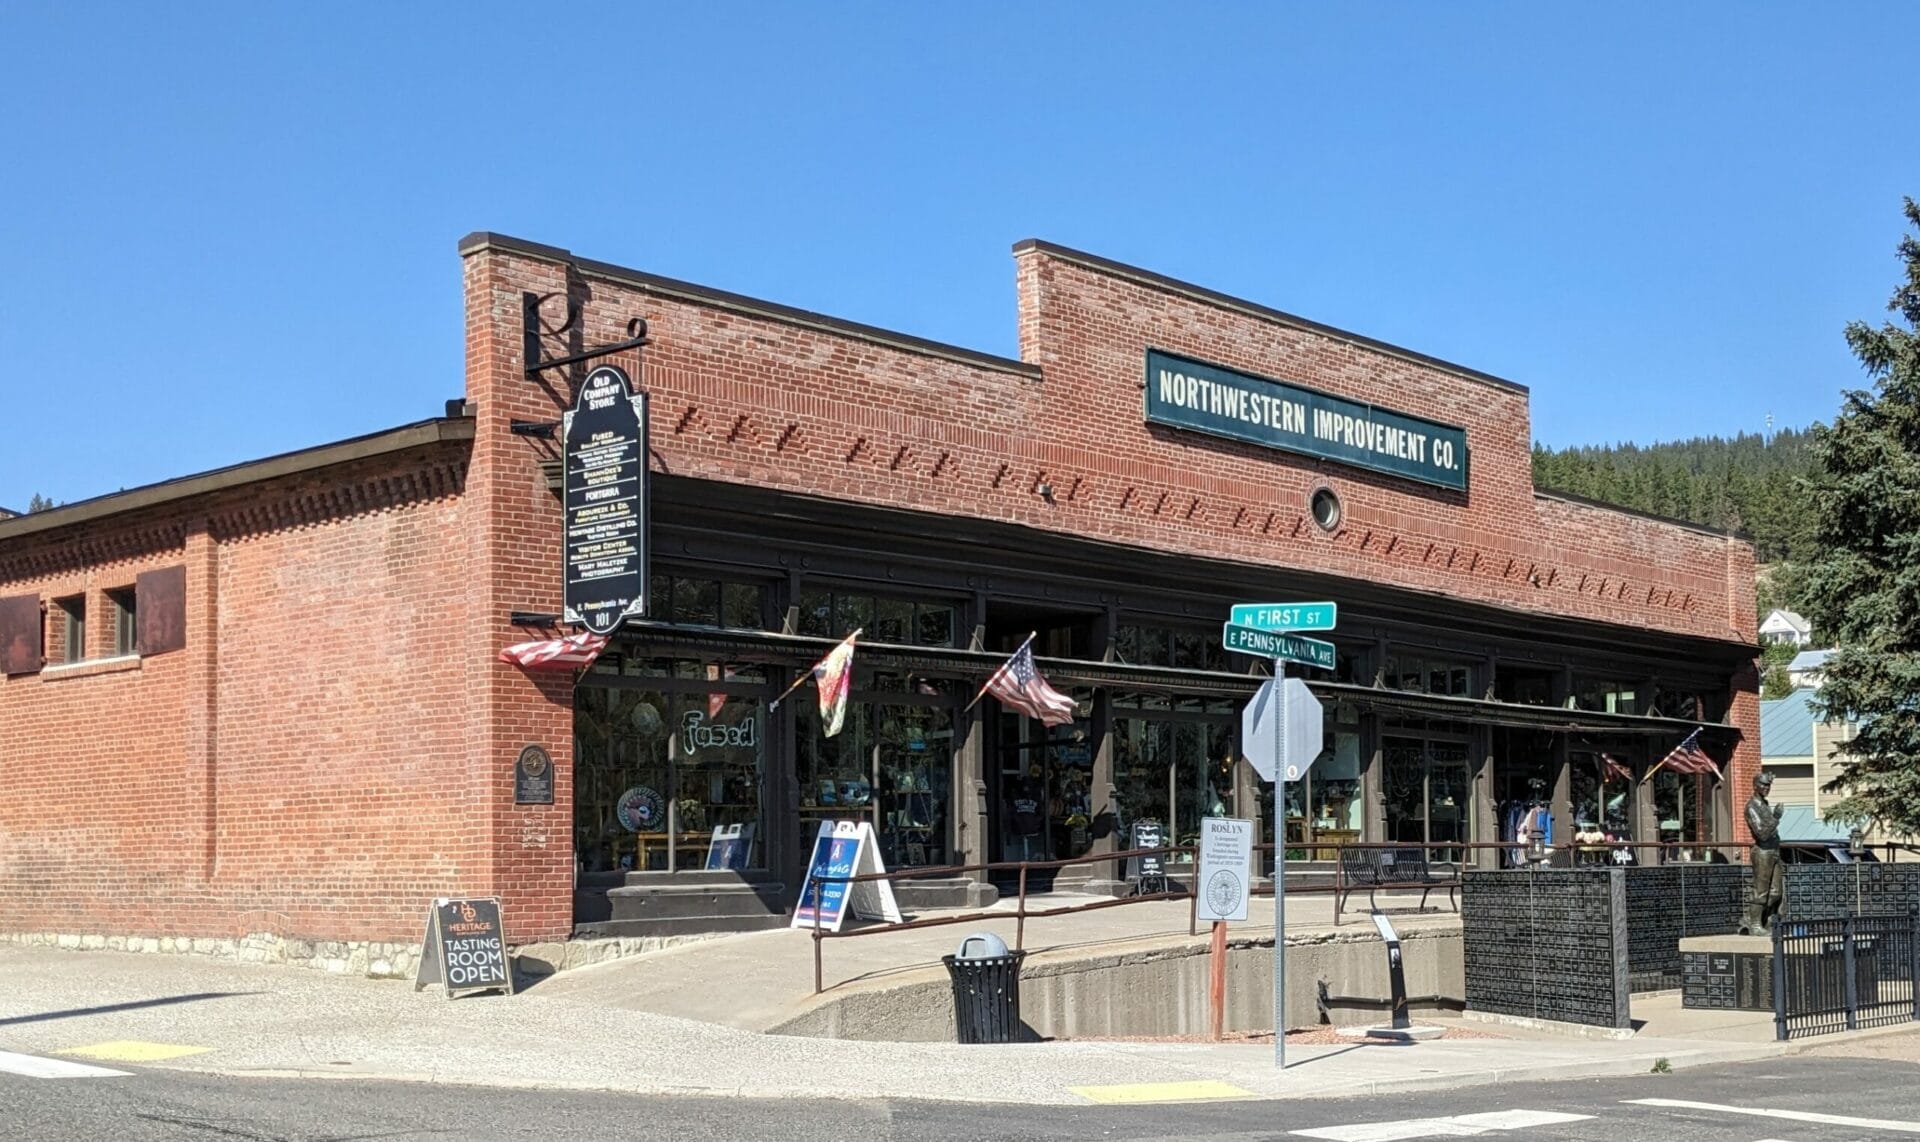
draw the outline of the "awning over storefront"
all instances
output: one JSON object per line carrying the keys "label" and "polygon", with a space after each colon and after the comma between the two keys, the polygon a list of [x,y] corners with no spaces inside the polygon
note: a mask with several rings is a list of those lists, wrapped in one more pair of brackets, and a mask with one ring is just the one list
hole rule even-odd
{"label": "awning over storefront", "polygon": [[[1642,734],[1680,739],[1697,729],[1713,741],[1730,743],[1742,737],[1736,726],[1652,716],[1633,715],[1445,696],[1326,681],[1309,681],[1309,687],[1324,701],[1345,701],[1378,713],[1558,732],[1592,734]],[[1265,676],[1082,660],[1036,657],[1037,666],[1056,687],[1076,686],[1245,699],[1265,681]],[[820,658],[837,640],[806,636],[640,622],[627,625],[622,634],[656,640],[662,651],[699,656],[747,657],[805,668]],[[985,679],[1007,659],[1004,652],[860,642],[856,661],[897,670]]]}

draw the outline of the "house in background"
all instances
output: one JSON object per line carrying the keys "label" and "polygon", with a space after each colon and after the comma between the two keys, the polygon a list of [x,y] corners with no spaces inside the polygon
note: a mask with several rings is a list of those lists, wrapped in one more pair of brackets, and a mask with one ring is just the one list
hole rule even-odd
{"label": "house in background", "polygon": [[1819,650],[1802,650],[1788,663],[1787,668],[1790,685],[1797,691],[1803,689],[1817,690],[1823,684],[1825,664],[1835,651],[1829,649]]}
{"label": "house in background", "polygon": [[14,517],[22,513],[0,507],[0,519],[5,519]]}
{"label": "house in background", "polygon": [[1812,642],[1811,624],[1794,611],[1782,609],[1773,609],[1758,627],[1759,639],[1764,644],[1782,644],[1804,648]]}
{"label": "house in background", "polygon": [[[1828,811],[1842,798],[1823,789],[1847,764],[1835,755],[1838,746],[1854,734],[1850,723],[1823,720],[1813,708],[1814,689],[1797,689],[1784,698],[1760,702],[1761,768],[1775,777],[1772,799],[1784,807],[1779,836],[1788,841],[1825,840],[1847,841],[1851,824],[1827,820]],[[1870,844],[1904,839],[1870,826],[1864,834]]]}

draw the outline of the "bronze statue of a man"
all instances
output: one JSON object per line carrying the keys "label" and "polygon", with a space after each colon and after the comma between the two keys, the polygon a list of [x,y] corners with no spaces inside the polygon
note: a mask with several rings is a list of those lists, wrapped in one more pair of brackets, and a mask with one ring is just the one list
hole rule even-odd
{"label": "bronze statue of a man", "polygon": [[1785,807],[1770,805],[1766,797],[1773,783],[1772,774],[1762,771],[1754,777],[1754,793],[1745,806],[1745,821],[1753,838],[1752,861],[1753,875],[1740,931],[1744,935],[1766,935],[1784,899],[1783,872],[1779,850],[1779,823]]}

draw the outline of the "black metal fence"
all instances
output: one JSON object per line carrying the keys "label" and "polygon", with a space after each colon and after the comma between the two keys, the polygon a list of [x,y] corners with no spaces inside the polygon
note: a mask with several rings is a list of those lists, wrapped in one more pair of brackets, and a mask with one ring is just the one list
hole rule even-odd
{"label": "black metal fence", "polygon": [[1772,994],[1778,1040],[1920,1020],[1920,993],[1914,985],[1920,974],[1920,915],[1852,916],[1835,919],[1778,922],[1773,931]]}

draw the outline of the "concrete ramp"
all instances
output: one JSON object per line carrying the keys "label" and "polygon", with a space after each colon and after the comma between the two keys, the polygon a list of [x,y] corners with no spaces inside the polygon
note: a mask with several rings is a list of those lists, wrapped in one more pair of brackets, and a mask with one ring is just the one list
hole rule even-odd
{"label": "concrete ramp", "polygon": [[[952,1000],[941,959],[972,931],[991,931],[1013,945],[1017,922],[1008,915],[982,921],[821,941],[823,993],[814,995],[814,948],[810,932],[787,929],[727,936],[558,974],[534,985],[540,993],[620,1009],[681,1017],[746,1030],[828,1038],[895,1041],[953,1041]],[[1037,1037],[1169,1036],[1201,1033],[1206,1021],[1207,935],[1188,936],[1188,905],[1170,901],[1026,921],[1021,1017]],[[1289,928],[1287,1011],[1291,1026],[1318,1024],[1320,984],[1336,999],[1335,1022],[1360,1022],[1381,1008],[1353,1000],[1385,1000],[1389,993],[1384,949],[1370,922],[1333,926],[1324,920]],[[1457,1008],[1464,990],[1459,924],[1454,913],[1398,913],[1394,921],[1402,933],[1409,994],[1430,1007]],[[1248,923],[1230,929],[1227,1024],[1231,1031],[1271,1031],[1272,955],[1270,902],[1258,901]],[[1290,898],[1289,915],[1305,910]]]}

